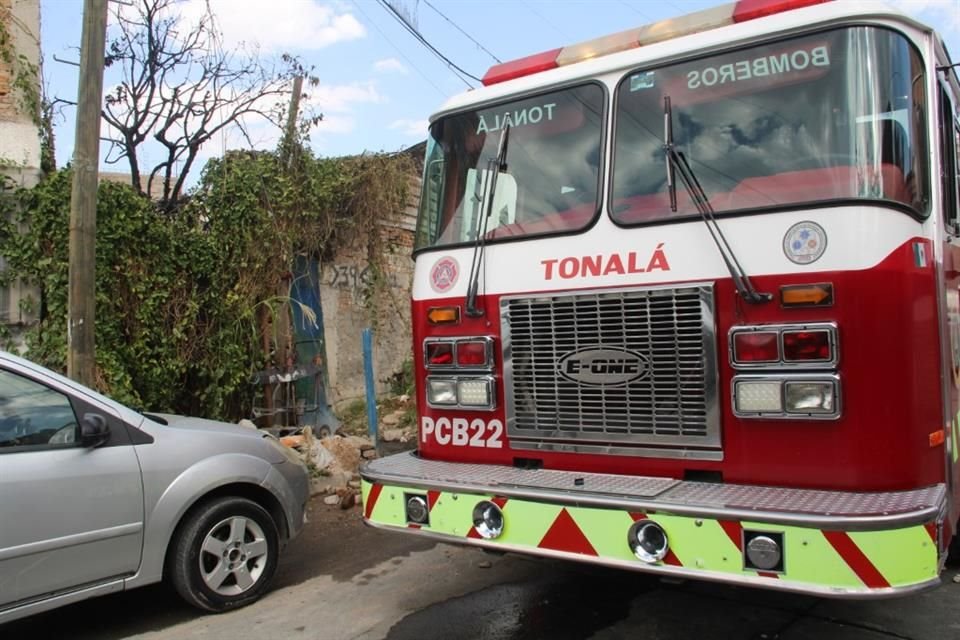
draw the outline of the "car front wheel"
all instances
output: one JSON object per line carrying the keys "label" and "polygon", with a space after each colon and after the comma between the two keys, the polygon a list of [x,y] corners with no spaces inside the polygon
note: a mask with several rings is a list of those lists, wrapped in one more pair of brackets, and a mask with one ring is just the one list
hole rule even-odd
{"label": "car front wheel", "polygon": [[235,498],[220,498],[200,506],[188,517],[176,536],[170,560],[170,576],[175,589],[190,604],[208,611],[219,612],[244,606],[255,601],[265,592],[276,569],[279,551],[279,537],[276,525],[267,511],[251,500]]}

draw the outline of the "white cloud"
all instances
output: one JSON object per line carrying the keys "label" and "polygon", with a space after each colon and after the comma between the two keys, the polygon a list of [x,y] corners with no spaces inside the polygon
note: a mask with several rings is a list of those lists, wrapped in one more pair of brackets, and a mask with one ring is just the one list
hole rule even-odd
{"label": "white cloud", "polygon": [[948,31],[960,32],[960,5],[957,0],[906,0],[901,6],[902,10],[916,16],[944,33]]}
{"label": "white cloud", "polygon": [[385,102],[384,98],[379,94],[373,82],[357,82],[346,85],[320,85],[307,89],[310,96],[308,103],[323,113],[332,112],[349,112],[355,104],[368,103],[376,104]]}
{"label": "white cloud", "polygon": [[428,120],[397,119],[387,127],[392,130],[399,130],[405,136],[421,138],[425,138],[427,133],[428,125]]}
{"label": "white cloud", "polygon": [[315,130],[318,134],[348,134],[353,132],[356,127],[356,122],[355,118],[349,115],[339,114],[330,116],[324,115],[323,119],[316,125]]}
{"label": "white cloud", "polygon": [[408,72],[407,68],[398,60],[394,58],[389,58],[385,59],[379,60],[374,63],[374,69],[379,72],[384,73],[395,72],[405,74]]}
{"label": "white cloud", "polygon": [[271,0],[267,2],[260,0],[186,0],[175,6],[183,20],[189,24],[195,22],[205,13],[207,1],[223,34],[226,48],[233,48],[242,43],[258,46],[261,51],[268,52],[307,50],[315,50],[340,42],[366,37],[366,29],[352,14],[313,0]]}

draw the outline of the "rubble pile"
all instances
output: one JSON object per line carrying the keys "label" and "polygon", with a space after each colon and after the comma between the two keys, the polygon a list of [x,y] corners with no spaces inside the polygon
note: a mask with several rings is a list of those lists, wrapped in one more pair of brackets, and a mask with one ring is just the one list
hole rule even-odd
{"label": "rubble pile", "polygon": [[[311,495],[325,494],[324,503],[333,506],[339,505],[342,509],[348,509],[361,503],[359,467],[363,462],[377,457],[377,450],[370,438],[340,433],[322,438],[317,438],[308,426],[295,433],[287,433],[279,437],[282,444],[300,453],[311,472]],[[405,411],[402,407],[383,415],[380,421],[379,438],[381,442],[395,445],[415,442],[416,432],[413,426],[401,427]]]}

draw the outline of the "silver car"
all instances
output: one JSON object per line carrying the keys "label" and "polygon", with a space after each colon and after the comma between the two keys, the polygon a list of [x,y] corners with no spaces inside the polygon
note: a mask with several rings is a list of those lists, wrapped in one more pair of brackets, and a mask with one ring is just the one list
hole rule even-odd
{"label": "silver car", "polygon": [[206,611],[222,611],[251,603],[264,593],[276,569],[280,550],[302,529],[308,495],[308,473],[298,457],[272,437],[251,428],[200,419],[140,414],[64,377],[8,353],[0,352],[0,623],[87,598],[133,588],[167,579],[188,602]]}

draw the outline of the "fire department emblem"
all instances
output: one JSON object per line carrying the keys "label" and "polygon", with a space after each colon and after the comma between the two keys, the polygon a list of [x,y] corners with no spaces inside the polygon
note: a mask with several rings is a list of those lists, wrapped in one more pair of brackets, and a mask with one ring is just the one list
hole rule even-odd
{"label": "fire department emblem", "polygon": [[827,237],[823,227],[811,221],[803,221],[792,226],[785,235],[783,241],[783,250],[787,258],[797,264],[806,265],[814,262],[822,256],[827,246]]}
{"label": "fire department emblem", "polygon": [[453,287],[457,282],[460,271],[458,262],[452,257],[447,256],[440,259],[435,263],[430,272],[430,285],[433,290],[439,293],[444,293]]}

